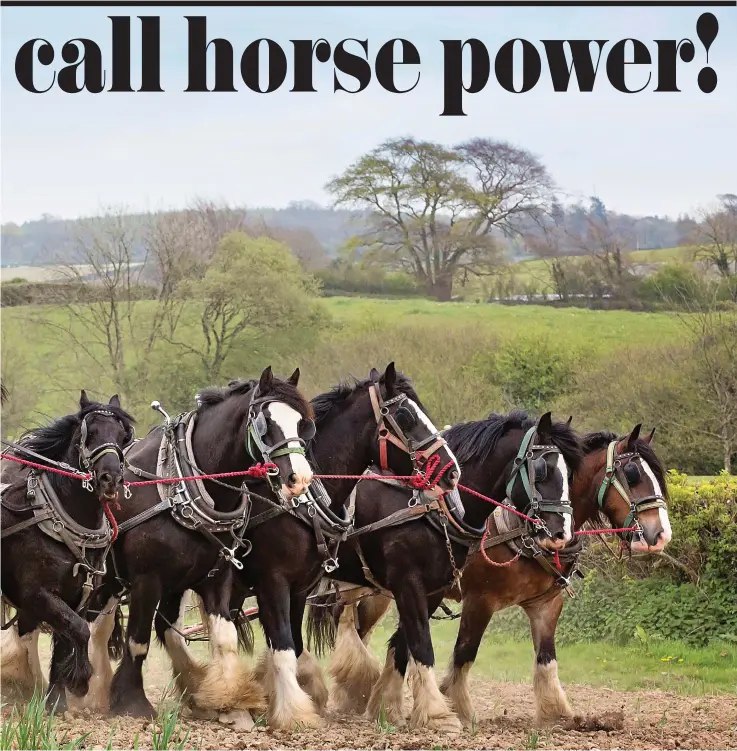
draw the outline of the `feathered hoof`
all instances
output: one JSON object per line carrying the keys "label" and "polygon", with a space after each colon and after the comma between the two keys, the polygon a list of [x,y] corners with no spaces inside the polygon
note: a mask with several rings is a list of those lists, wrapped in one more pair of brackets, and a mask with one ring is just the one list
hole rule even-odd
{"label": "feathered hoof", "polygon": [[423,717],[412,715],[409,724],[411,730],[432,730],[447,735],[456,735],[461,733],[463,729],[460,719],[452,711],[438,715],[429,717]]}
{"label": "feathered hoof", "polygon": [[250,713],[246,710],[232,710],[234,711],[220,713],[217,719],[221,723],[227,725],[237,731],[251,731],[255,727],[255,723]]}

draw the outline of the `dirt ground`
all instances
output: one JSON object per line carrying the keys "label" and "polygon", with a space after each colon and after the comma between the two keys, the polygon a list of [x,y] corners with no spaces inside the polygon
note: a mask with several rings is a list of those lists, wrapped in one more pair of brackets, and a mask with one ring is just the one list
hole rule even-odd
{"label": "dirt ground", "polygon": [[[737,749],[737,698],[730,696],[687,697],[661,692],[625,692],[579,685],[565,686],[577,719],[573,727],[534,731],[532,723],[534,713],[532,687],[528,684],[475,680],[472,689],[479,720],[475,732],[468,731],[456,737],[402,730],[380,731],[376,724],[360,717],[337,715],[329,705],[324,727],[297,733],[279,732],[259,725],[252,732],[235,732],[215,722],[182,720],[182,729],[190,731],[185,748],[214,749],[265,749],[298,748],[325,749],[507,749],[514,748],[619,749]],[[151,748],[153,727],[149,721],[100,716],[86,710],[79,714],[65,713],[58,720],[59,738],[66,732],[69,740],[89,732],[84,748],[107,748],[113,731],[113,748],[132,748],[138,735],[138,748]],[[153,648],[145,683],[149,698],[155,703],[165,689],[170,676],[163,655],[154,655],[159,648]]]}

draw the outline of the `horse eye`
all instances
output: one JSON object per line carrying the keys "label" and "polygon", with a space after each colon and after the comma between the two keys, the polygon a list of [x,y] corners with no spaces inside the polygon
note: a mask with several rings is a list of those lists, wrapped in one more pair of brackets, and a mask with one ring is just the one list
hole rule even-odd
{"label": "horse eye", "polygon": [[640,470],[637,465],[632,462],[628,462],[624,468],[624,474],[629,486],[637,485],[641,478]]}
{"label": "horse eye", "polygon": [[395,414],[395,419],[400,428],[404,431],[408,431],[413,429],[417,423],[416,417],[410,410],[405,407],[400,407]]}
{"label": "horse eye", "polygon": [[306,441],[308,441],[315,437],[316,429],[315,424],[312,419],[304,418],[300,420],[298,427],[298,433],[299,437]]}

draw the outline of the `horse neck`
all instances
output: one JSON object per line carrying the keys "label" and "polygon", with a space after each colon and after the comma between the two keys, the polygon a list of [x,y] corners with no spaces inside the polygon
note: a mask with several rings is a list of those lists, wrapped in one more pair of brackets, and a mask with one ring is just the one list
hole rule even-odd
{"label": "horse neck", "polygon": [[[211,474],[242,471],[251,467],[255,461],[247,454],[245,440],[245,423],[248,412],[249,399],[247,395],[230,396],[220,404],[213,405],[198,414],[192,437],[192,449],[194,462],[204,474]],[[216,509],[225,511],[234,509],[239,502],[239,495],[205,479],[204,485],[215,504]],[[245,477],[236,477],[222,480],[237,490]]]}
{"label": "horse neck", "polygon": [[[484,461],[472,461],[464,464],[462,472],[461,482],[477,491],[499,502],[503,502],[506,494],[506,485],[513,460],[516,455],[517,448],[500,451],[496,450]],[[483,525],[488,517],[496,509],[495,505],[465,492],[463,499],[465,514],[464,521],[470,525],[476,527]]]}
{"label": "horse neck", "polygon": [[[334,415],[330,413],[321,422],[312,445],[312,453],[319,472],[334,475],[361,475],[372,462],[372,448],[376,440],[376,425],[374,415],[367,397]],[[324,485],[331,499],[331,509],[339,514],[357,481],[352,480],[323,480]]]}
{"label": "horse neck", "polygon": [[[96,495],[84,489],[80,480],[71,478],[52,472],[47,473],[50,484],[63,508],[77,523],[86,528],[91,529],[98,529],[102,522],[103,508]],[[79,453],[76,441],[72,443],[61,460],[71,466],[79,469]]]}
{"label": "horse neck", "polygon": [[574,512],[574,526],[579,529],[587,522],[593,522],[597,517],[599,512],[598,505],[598,495],[599,487],[598,476],[606,461],[606,449],[599,451],[593,452],[585,456],[580,468],[575,474],[571,488],[570,496]]}

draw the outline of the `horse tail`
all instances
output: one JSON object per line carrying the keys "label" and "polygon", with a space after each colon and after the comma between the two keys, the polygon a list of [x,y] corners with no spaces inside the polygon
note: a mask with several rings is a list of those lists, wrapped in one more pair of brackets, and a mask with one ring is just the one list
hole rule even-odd
{"label": "horse tail", "polygon": [[122,608],[119,602],[115,605],[114,622],[114,626],[108,644],[108,654],[111,660],[122,660],[124,644],[124,635],[122,619]]}
{"label": "horse tail", "polygon": [[244,650],[247,654],[252,655],[254,651],[254,635],[252,626],[248,616],[240,607],[233,616],[233,621],[236,629],[239,647]]}
{"label": "horse tail", "polygon": [[344,607],[339,601],[335,592],[313,595],[307,609],[307,622],[306,626],[307,648],[318,657],[322,657],[335,648],[337,628],[337,623]]}

